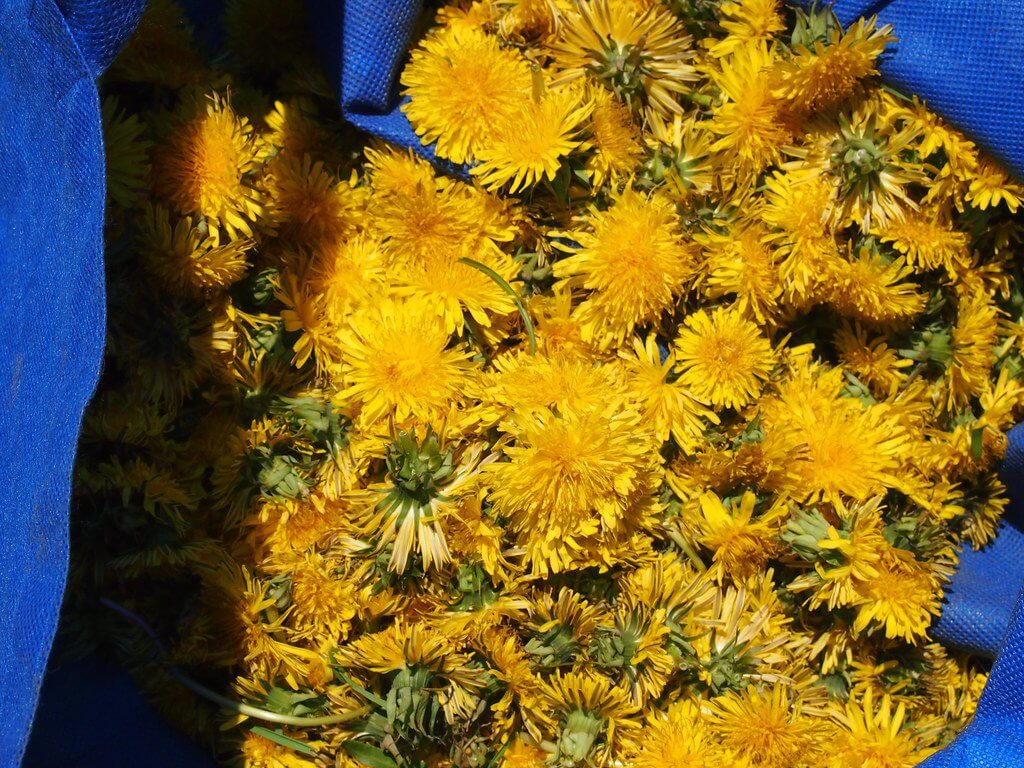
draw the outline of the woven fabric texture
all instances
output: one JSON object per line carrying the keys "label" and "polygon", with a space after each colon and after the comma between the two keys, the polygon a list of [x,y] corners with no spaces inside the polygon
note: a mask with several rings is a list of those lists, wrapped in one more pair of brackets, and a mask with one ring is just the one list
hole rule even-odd
{"label": "woven fabric texture", "polygon": [[5,277],[5,299],[0,304],[0,323],[6,336],[0,350],[0,507],[0,655],[0,766],[16,766],[21,758],[57,620],[68,558],[67,516],[72,462],[82,413],[98,376],[104,332],[104,294],[102,256],[102,223],[104,200],[104,163],[98,97],[93,77],[114,47],[129,33],[142,6],[138,0],[77,0],[56,5],[52,0],[7,0],[0,4],[0,213],[0,271]]}
{"label": "woven fabric texture", "polygon": [[[0,591],[0,668],[5,676],[0,691],[0,768],[18,766],[54,631],[67,564],[67,511],[72,460],[82,411],[99,373],[104,324],[102,258],[103,157],[95,79],[130,33],[144,0],[5,0],[0,3],[0,235],[0,260],[10,292],[0,311],[8,342],[0,349],[0,449],[5,460],[0,468]],[[1024,0],[838,0],[834,7],[843,21],[874,13],[893,26],[900,40],[881,65],[884,76],[901,90],[919,95],[1022,177],[1024,171]],[[973,724],[952,746],[927,762],[928,768],[966,767],[1007,768],[1024,764],[1024,705],[1017,693],[1024,684],[1024,606],[1012,613],[1024,568],[1024,433],[1016,430],[1003,472],[1015,505],[995,544],[980,553],[966,553],[935,634],[945,641],[994,655],[1012,614],[1014,621]],[[209,764],[189,745],[168,735],[123,678],[89,663],[51,676],[26,766],[125,767],[162,764],[193,768]],[[329,75],[341,97],[344,116],[362,130],[436,159],[417,139],[402,111],[395,80],[422,9],[422,0],[309,0],[310,15]],[[80,720],[73,731],[64,726],[72,715]]]}

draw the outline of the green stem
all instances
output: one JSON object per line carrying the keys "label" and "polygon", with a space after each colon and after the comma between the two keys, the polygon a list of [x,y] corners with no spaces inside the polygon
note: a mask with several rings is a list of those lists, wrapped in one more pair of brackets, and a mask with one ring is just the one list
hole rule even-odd
{"label": "green stem", "polygon": [[520,296],[501,275],[488,266],[467,257],[462,257],[458,261],[474,268],[486,275],[500,287],[512,298],[523,321],[529,340],[531,356],[536,354],[536,341],[534,329],[528,312]]}
{"label": "green stem", "polygon": [[140,617],[122,606],[106,598],[100,598],[102,604],[138,626],[147,636],[160,653],[169,672],[175,680],[199,696],[229,710],[245,716],[273,723],[298,727],[312,727],[332,725],[358,720],[370,712],[371,708],[367,706],[342,714],[313,717],[300,717],[276,713],[225,697],[207,688],[184,673],[176,666],[168,661],[168,652],[153,628]]}

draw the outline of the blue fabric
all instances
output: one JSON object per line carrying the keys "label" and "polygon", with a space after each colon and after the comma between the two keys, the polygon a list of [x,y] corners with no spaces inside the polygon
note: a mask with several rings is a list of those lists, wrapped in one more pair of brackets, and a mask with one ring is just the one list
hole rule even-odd
{"label": "blue fabric", "polygon": [[213,768],[213,763],[198,745],[189,742],[184,735],[170,728],[153,708],[142,699],[131,676],[126,672],[91,657],[59,668],[47,674],[33,729],[33,735],[24,758],[24,768]]}
{"label": "blue fabric", "polygon": [[4,0],[0,5],[0,266],[4,288],[0,319],[4,337],[0,352],[0,590],[0,767],[17,766],[22,754],[57,621],[68,558],[67,518],[72,464],[82,413],[98,377],[104,332],[102,233],[105,180],[99,104],[94,78],[132,28],[141,8],[140,0]]}
{"label": "blue fabric", "polygon": [[885,53],[880,69],[885,79],[907,94],[914,94],[924,99],[931,108],[968,134],[994,157],[998,158],[1020,178],[1024,177],[1024,123],[1019,119],[1024,112],[1024,2],[1020,0],[835,0],[834,11],[845,25],[862,16],[878,15],[879,22],[893,25],[898,42]]}
{"label": "blue fabric", "polygon": [[[0,308],[6,343],[0,349],[0,456],[0,595],[0,672],[0,768],[18,766],[55,625],[67,563],[67,510],[71,464],[82,411],[99,373],[103,329],[102,237],[103,159],[95,79],[133,28],[142,0],[0,0],[0,265],[8,292]],[[835,10],[844,22],[873,13],[894,26],[901,41],[881,64],[884,76],[907,93],[916,93],[1024,177],[1024,5],[1021,0],[838,0]],[[168,737],[149,715],[130,714],[140,705],[123,678],[89,665],[55,673],[49,680],[28,766],[156,765],[154,754],[168,765],[196,768],[205,763],[188,744]],[[419,142],[400,109],[395,81],[423,0],[309,0],[313,27],[347,119],[369,133],[433,157]],[[981,553],[966,553],[937,632],[945,641],[992,654],[1005,628],[1024,570],[1024,537],[1018,524],[1024,508],[1024,434],[1017,430],[1003,473],[1014,497],[1014,509],[995,544]],[[974,722],[951,747],[930,760],[927,768],[954,766],[1014,767],[1024,762],[1024,704],[1016,694],[1024,685],[1024,608],[1020,605]],[[67,731],[68,712],[77,712],[82,728]],[[70,700],[80,702],[74,711],[59,708]],[[100,708],[122,703],[115,716]],[[54,752],[55,744],[75,748]]]}

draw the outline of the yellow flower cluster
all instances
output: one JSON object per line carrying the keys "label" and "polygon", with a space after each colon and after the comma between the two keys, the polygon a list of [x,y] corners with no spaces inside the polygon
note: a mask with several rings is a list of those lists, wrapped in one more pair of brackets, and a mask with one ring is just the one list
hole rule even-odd
{"label": "yellow flower cluster", "polygon": [[[844,31],[829,11],[795,12],[776,0],[461,0],[442,7],[400,73],[405,113],[426,146],[457,169],[446,176],[411,151],[364,141],[347,129],[300,33],[297,2],[228,2],[225,49],[207,59],[171,0],[153,0],[138,34],[107,75],[109,347],[103,380],[84,427],[76,485],[75,556],[67,624],[79,648],[98,644],[120,655],[171,719],[244,768],[622,766],[641,768],[903,768],[945,745],[973,715],[986,667],[929,638],[960,549],[988,543],[1007,500],[994,469],[1024,405],[1024,280],[1011,257],[1022,240],[1022,188],[923,105],[878,84],[875,62],[895,33],[863,19]],[[142,633],[96,603],[103,596],[146,619],[170,650],[161,660]],[[194,697],[172,674],[218,692],[217,705]]]}

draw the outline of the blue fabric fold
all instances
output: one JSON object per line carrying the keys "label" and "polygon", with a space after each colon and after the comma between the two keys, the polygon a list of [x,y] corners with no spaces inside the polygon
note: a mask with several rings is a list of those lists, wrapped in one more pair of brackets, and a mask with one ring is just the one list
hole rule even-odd
{"label": "blue fabric fold", "polygon": [[[103,161],[98,102],[94,81],[132,30],[144,0],[7,0],[0,4],[0,221],[0,262],[9,292],[0,306],[7,341],[0,349],[0,526],[0,669],[5,674],[0,699],[0,768],[13,768],[19,764],[55,626],[67,564],[67,510],[74,448],[83,409],[98,377],[103,341],[104,295],[102,263]],[[835,11],[844,22],[875,13],[901,38],[880,64],[884,77],[903,91],[916,94],[1022,177],[1024,165],[1024,4],[1019,0],[837,0]],[[961,766],[1009,767],[1024,764],[1024,707],[1017,693],[1024,684],[1024,604],[1012,610],[1024,572],[1024,432],[1017,429],[1002,472],[1014,502],[995,544],[978,553],[966,552],[935,634],[946,642],[987,654],[995,653],[1012,613],[1013,622],[972,725],[949,748],[925,763],[930,768]],[[312,26],[347,120],[366,132],[434,158],[431,150],[421,145],[402,111],[396,82],[423,0],[308,0]],[[60,741],[77,749],[61,752],[33,750],[26,765],[111,766],[153,765],[147,746],[157,749],[167,765],[197,768],[205,763],[192,746],[168,736],[154,718],[126,715],[141,705],[123,678],[86,663],[91,689],[75,688],[76,671],[58,672],[49,682],[34,742]],[[76,699],[81,728],[69,733],[60,704]],[[121,706],[115,716],[92,705],[99,701]],[[124,737],[126,724],[139,732],[134,740]]]}
{"label": "blue fabric fold", "polygon": [[97,380],[104,336],[103,220],[105,180],[99,103],[94,77],[119,43],[129,34],[142,8],[141,0],[79,0],[58,5],[52,0],[8,0],[0,5],[0,216],[0,266],[5,292],[0,311],[4,342],[0,349],[0,500],[0,611],[0,767],[19,765],[57,622],[68,560],[68,510],[72,463],[83,410]]}

